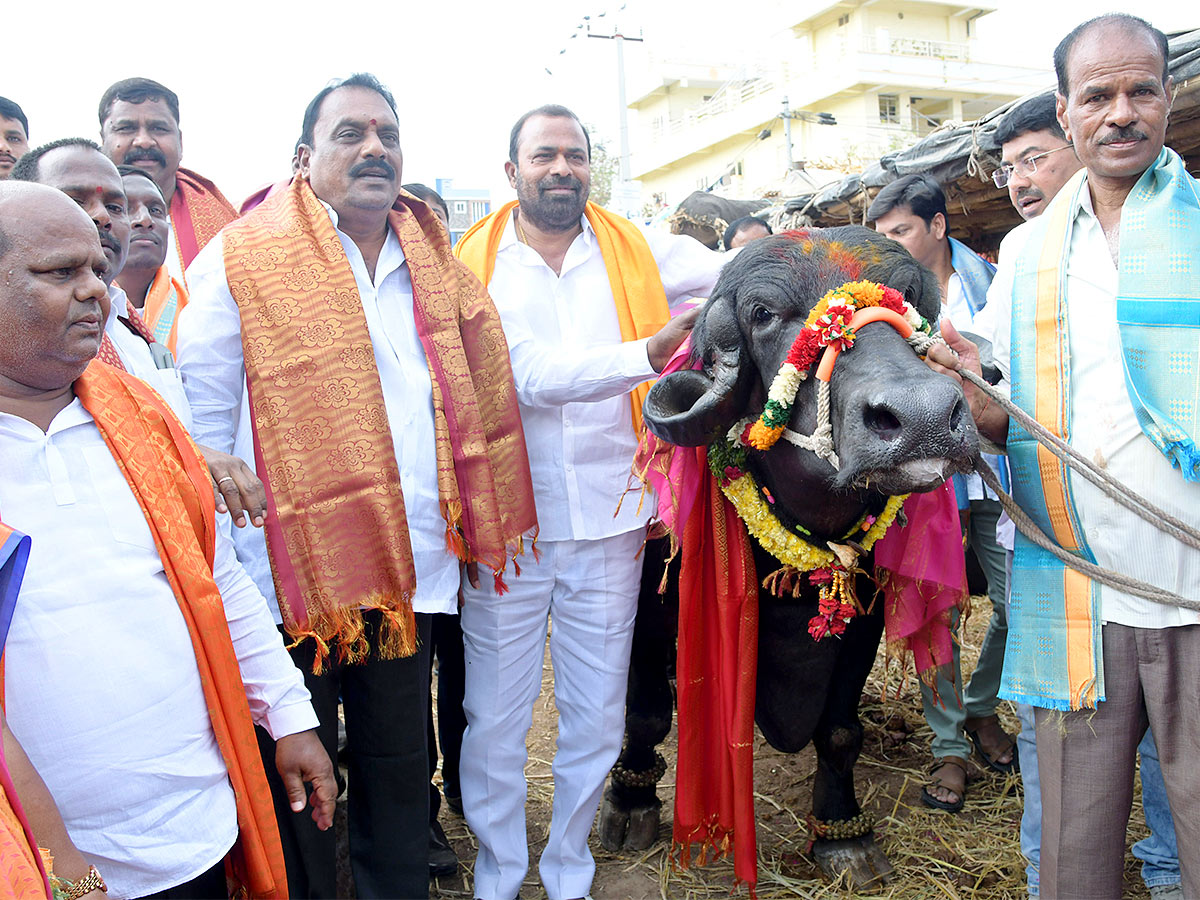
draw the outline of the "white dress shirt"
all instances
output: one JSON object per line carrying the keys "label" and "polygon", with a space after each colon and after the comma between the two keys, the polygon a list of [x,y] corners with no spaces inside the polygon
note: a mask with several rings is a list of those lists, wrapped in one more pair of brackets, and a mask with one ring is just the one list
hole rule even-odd
{"label": "white dress shirt", "polygon": [[157,368],[147,342],[118,319],[129,317],[127,294],[115,284],[108,288],[110,310],[105,329],[128,373],[137,377],[148,384],[160,394],[190,432],[193,423],[190,410],[179,372],[173,368],[161,369]]}
{"label": "white dress shirt", "polygon": [[[630,390],[657,375],[648,361],[647,339],[623,342],[606,266],[590,222],[582,220],[583,231],[568,249],[558,276],[536,251],[518,240],[510,217],[499,245],[493,276],[488,288],[499,312],[508,342],[530,463],[541,538],[545,540],[590,540],[621,534],[642,526],[657,507],[649,498],[640,505],[637,490],[620,502],[628,482],[637,443],[632,430]],[[732,255],[712,252],[692,238],[646,230],[645,235],[657,264],[669,305],[709,295],[722,266]]]}
{"label": "white dress shirt", "polygon": [[[212,729],[189,633],[140,507],[89,413],[77,399],[57,415],[46,432],[23,418],[0,413],[0,458],[4,458],[4,477],[0,481],[0,510],[6,523],[32,536],[32,551],[6,646],[5,695],[8,722],[52,793],[74,843],[102,870],[112,898],[143,896],[190,880],[219,861],[237,837],[235,798]],[[277,739],[318,725],[302,677],[287,654],[258,591],[235,560],[226,515],[218,524],[214,577],[221,594],[252,717]]]}
{"label": "white dress shirt", "polygon": [[[1140,430],[1124,379],[1119,331],[1116,319],[1118,277],[1102,227],[1094,215],[1089,190],[1084,189],[1077,200],[1063,192],[1054,201],[1075,205],[1066,283],[1069,336],[1071,409],[1069,444],[1151,502],[1182,520],[1195,523],[1200,505],[1200,484],[1187,482]],[[1071,476],[1076,511],[1097,564],[1194,599],[1200,595],[1200,555],[1114,502],[1081,476]],[[1106,585],[1100,585],[1101,620],[1134,627],[1157,628],[1200,623],[1200,613],[1131,596]],[[996,323],[1011,323],[1014,264],[1000,266],[989,292],[989,305],[996,302]],[[993,339],[993,355],[1006,380],[1010,377],[1011,330],[998,326]],[[1015,228],[1002,245],[1002,261],[1016,258],[1032,223]]]}
{"label": "white dress shirt", "polygon": [[[456,613],[460,573],[458,560],[447,548],[437,484],[435,431],[430,371],[415,325],[411,279],[399,241],[390,229],[371,279],[358,246],[344,233],[337,231],[355,277],[378,370],[404,499],[417,583],[412,609],[421,613]],[[243,358],[240,314],[228,287],[223,258],[223,235],[218,235],[189,266],[189,303],[180,314],[178,329],[179,366],[194,417],[194,436],[199,443],[239,456],[253,469],[255,464]],[[249,526],[233,533],[238,556],[264,595],[273,601],[275,596],[263,530]],[[270,603],[277,622],[282,620],[276,603]],[[327,207],[336,230],[337,214]]]}

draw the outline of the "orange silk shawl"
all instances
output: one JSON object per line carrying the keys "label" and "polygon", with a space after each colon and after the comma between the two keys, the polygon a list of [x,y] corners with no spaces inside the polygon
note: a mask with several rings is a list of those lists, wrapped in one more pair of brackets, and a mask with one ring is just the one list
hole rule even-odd
{"label": "orange silk shawl", "polygon": [[[585,215],[595,234],[604,260],[617,313],[623,342],[652,337],[670,320],[670,313],[658,266],[640,229],[630,221],[588,201],[585,208]],[[485,287],[490,284],[500,241],[513,210],[520,201],[511,201],[473,226],[458,240],[454,252],[482,281]],[[631,392],[632,422],[635,436],[640,436],[642,429],[642,407],[653,382],[645,382]]]}
{"label": "orange silk shawl", "polygon": [[227,224],[238,216],[237,211],[211,181],[190,170],[180,167],[176,173],[176,189],[170,204],[170,216],[178,254],[184,270],[210,240]]}
{"label": "orange silk shawl", "polygon": [[[298,178],[223,232],[227,282],[239,310],[259,472],[268,491],[270,513],[265,530],[284,625],[293,637],[316,639],[318,673],[335,639],[342,660],[357,662],[374,649],[384,660],[416,652],[411,600],[416,584],[399,474],[373,348],[354,275],[332,221],[305,179]],[[402,193],[388,216],[412,276],[414,318],[431,373],[436,439],[436,462],[440,502],[450,548],[462,559],[491,566],[499,589],[509,553],[520,553],[523,533],[536,526],[531,479],[505,339],[494,306],[476,278],[452,256],[445,231],[428,206]],[[376,648],[366,645],[361,609],[381,609],[385,621]]]}
{"label": "orange silk shawl", "polygon": [[228,627],[223,602],[213,578],[215,522],[213,489],[206,465],[188,434],[165,402],[139,379],[94,360],[74,385],[75,392],[92,417],[126,479],[146,519],[189,632],[212,727],[235,793],[239,835],[229,857],[233,877],[255,898],[287,898],[287,880],[271,793],[265,776],[244,687]]}

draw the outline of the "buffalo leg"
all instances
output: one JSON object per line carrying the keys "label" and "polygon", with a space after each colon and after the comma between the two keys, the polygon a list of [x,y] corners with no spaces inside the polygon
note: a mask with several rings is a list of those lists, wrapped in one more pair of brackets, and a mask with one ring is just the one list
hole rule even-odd
{"label": "buffalo leg", "polygon": [[[870,615],[854,620],[843,638],[844,646],[831,680],[825,706],[813,738],[818,761],[813,790],[813,816],[822,824],[834,823],[835,835],[840,823],[852,820],[861,813],[854,786],[854,767],[862,748],[864,731],[857,714],[861,693],[874,661],[883,627],[883,615],[877,610]],[[835,879],[848,873],[850,882],[859,889],[890,875],[891,867],[869,830],[865,833],[815,840],[813,847],[814,858],[827,876]],[[841,826],[853,832],[860,830],[851,826]]]}
{"label": "buffalo leg", "polygon": [[674,698],[670,683],[674,663],[678,608],[678,560],[671,565],[665,595],[658,592],[669,550],[668,538],[648,540],[644,554],[645,560],[633,636],[627,695],[624,745],[605,794],[600,813],[599,834],[602,845],[610,851],[647,849],[656,841],[659,829],[661,802],[656,795],[656,785],[663,772],[656,748],[666,737],[671,727]]}

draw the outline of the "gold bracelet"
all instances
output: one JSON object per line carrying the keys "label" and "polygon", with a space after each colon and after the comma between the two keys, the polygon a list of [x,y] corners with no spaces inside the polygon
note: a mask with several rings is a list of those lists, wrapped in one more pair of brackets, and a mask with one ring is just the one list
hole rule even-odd
{"label": "gold bracelet", "polygon": [[63,900],[77,900],[92,891],[98,889],[106,893],[107,889],[106,885],[98,870],[92,864],[84,877],[72,883],[62,882],[67,885],[63,894]]}

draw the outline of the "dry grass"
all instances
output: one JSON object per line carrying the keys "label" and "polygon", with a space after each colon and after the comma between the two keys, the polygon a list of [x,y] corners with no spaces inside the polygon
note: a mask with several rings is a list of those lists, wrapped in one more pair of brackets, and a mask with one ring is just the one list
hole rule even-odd
{"label": "dry grass", "polygon": [[[963,813],[949,814],[927,808],[919,800],[929,756],[930,731],[924,722],[915,681],[884,670],[881,655],[870,677],[860,710],[866,729],[866,743],[855,774],[861,804],[878,817],[876,836],[896,871],[888,884],[875,891],[856,894],[842,884],[828,882],[803,852],[808,835],[804,820],[809,808],[815,759],[810,747],[796,756],[778,753],[757,736],[755,771],[759,872],[757,895],[762,900],[868,897],[889,900],[1012,900],[1026,897],[1024,866],[1017,839],[1022,803],[1020,779],[974,769]],[[727,859],[681,871],[670,866],[667,851],[675,772],[672,764],[660,785],[664,817],[658,845],[641,854],[609,854],[592,841],[597,867],[593,897],[636,900],[748,897],[747,889],[735,887],[732,863]],[[538,700],[530,740],[528,817],[531,869],[520,896],[539,900],[546,897],[536,877],[536,859],[546,841],[553,787],[549,771],[557,729],[552,699],[552,675],[547,658],[542,696]],[[475,855],[474,839],[462,819],[443,811],[442,822],[467,868]],[[972,670],[987,621],[979,614],[967,622],[963,648],[964,670]],[[470,897],[470,875],[436,882],[430,896],[448,898]],[[1146,898],[1135,860],[1128,858],[1125,897]],[[1133,814],[1129,844],[1146,835],[1139,805]],[[1003,708],[1002,715],[1007,731],[1015,732],[1016,719]],[[670,761],[674,752],[674,733],[663,750]],[[975,609],[991,609],[985,599]]]}

